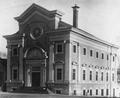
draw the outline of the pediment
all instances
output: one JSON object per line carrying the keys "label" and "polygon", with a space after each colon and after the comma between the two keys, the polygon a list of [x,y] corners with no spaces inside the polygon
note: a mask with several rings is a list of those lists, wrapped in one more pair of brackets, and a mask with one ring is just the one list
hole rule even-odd
{"label": "pediment", "polygon": [[56,17],[56,14],[59,18],[60,17],[64,14],[63,13],[57,10],[50,11],[36,4],[32,4],[31,6],[18,17],[15,17],[15,19],[19,22],[23,22],[27,19],[28,21],[29,18],[35,16],[33,15],[38,15],[43,17],[49,20],[55,17]]}

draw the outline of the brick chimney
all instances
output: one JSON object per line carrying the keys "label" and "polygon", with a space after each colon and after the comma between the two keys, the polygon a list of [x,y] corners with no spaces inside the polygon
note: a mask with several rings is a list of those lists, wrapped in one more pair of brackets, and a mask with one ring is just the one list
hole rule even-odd
{"label": "brick chimney", "polygon": [[76,5],[72,7],[73,9],[73,27],[78,28],[78,8],[80,7],[75,4]]}

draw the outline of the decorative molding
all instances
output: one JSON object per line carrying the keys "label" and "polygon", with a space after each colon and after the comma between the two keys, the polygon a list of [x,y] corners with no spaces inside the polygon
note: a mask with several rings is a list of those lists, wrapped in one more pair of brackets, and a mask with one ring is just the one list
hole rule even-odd
{"label": "decorative molding", "polygon": [[72,65],[78,65],[78,63],[74,61],[72,61]]}

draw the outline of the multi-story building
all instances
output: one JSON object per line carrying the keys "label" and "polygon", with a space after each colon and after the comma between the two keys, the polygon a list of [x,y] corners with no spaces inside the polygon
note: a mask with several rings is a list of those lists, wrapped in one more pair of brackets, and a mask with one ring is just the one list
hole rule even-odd
{"label": "multi-story building", "polygon": [[7,40],[8,59],[7,62],[7,90],[9,91],[13,88],[18,88],[22,86],[25,87],[46,87],[54,93],[61,94],[72,95],[95,96],[117,96],[116,90],[117,80],[117,53],[118,47],[114,45],[104,41],[96,37],[85,31],[78,28],[78,7],[76,4],[73,8],[73,26],[62,21],[62,17],[63,13],[57,10],[49,11],[35,4],[33,4],[22,14],[18,17],[14,18],[19,22],[19,30],[16,34],[4,36]]}

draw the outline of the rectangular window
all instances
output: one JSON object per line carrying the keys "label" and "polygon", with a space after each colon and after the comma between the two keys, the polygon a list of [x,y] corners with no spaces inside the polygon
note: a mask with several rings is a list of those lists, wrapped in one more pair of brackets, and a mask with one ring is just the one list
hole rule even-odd
{"label": "rectangular window", "polygon": [[83,72],[83,80],[85,80],[85,74],[86,74],[84,69]]}
{"label": "rectangular window", "polygon": [[76,70],[74,68],[72,71],[72,79],[75,80],[76,74]]}
{"label": "rectangular window", "polygon": [[106,94],[108,97],[109,93],[109,90],[107,88],[106,90]]}
{"label": "rectangular window", "polygon": [[101,81],[103,81],[103,72],[101,72]]}
{"label": "rectangular window", "polygon": [[113,88],[113,97],[115,97],[115,88]]}
{"label": "rectangular window", "polygon": [[76,49],[76,45],[73,45],[73,52],[76,53],[77,47]]}
{"label": "rectangular window", "polygon": [[96,81],[98,81],[98,72],[96,72]]}
{"label": "rectangular window", "polygon": [[96,95],[98,95],[98,89],[96,89]]}
{"label": "rectangular window", "polygon": [[73,94],[76,95],[76,90],[74,90]]}
{"label": "rectangular window", "polygon": [[114,81],[114,72],[112,75],[112,81]]}
{"label": "rectangular window", "polygon": [[83,90],[83,94],[85,97],[86,93],[86,90]]}
{"label": "rectangular window", "polygon": [[96,52],[96,58],[98,58],[98,52]]}
{"label": "rectangular window", "polygon": [[83,55],[86,55],[86,48],[83,48]]}
{"label": "rectangular window", "polygon": [[61,90],[56,90],[56,94],[61,94]]}
{"label": "rectangular window", "polygon": [[13,80],[17,80],[18,78],[18,70],[17,69],[13,69]]}
{"label": "rectangular window", "polygon": [[59,68],[57,70],[57,80],[62,80],[62,70],[63,69]]}
{"label": "rectangular window", "polygon": [[92,71],[90,71],[90,80],[92,80]]}
{"label": "rectangular window", "polygon": [[106,81],[108,81],[108,71],[106,74]]}
{"label": "rectangular window", "polygon": [[56,43],[56,53],[63,53],[63,43]]}
{"label": "rectangular window", "polygon": [[92,97],[92,89],[90,89],[90,94]]}
{"label": "rectangular window", "polygon": [[18,54],[18,48],[13,48],[12,50],[13,54],[12,52],[13,56],[17,56]]}
{"label": "rectangular window", "polygon": [[105,90],[101,89],[101,96],[104,96],[104,91]]}
{"label": "rectangular window", "polygon": [[92,58],[93,54],[93,50],[90,50],[90,55]]}
{"label": "rectangular window", "polygon": [[102,59],[104,59],[104,54],[102,52]]}
{"label": "rectangular window", "polygon": [[107,60],[109,60],[109,55],[107,55]]}
{"label": "rectangular window", "polygon": [[113,55],[113,63],[115,61],[115,57]]}

